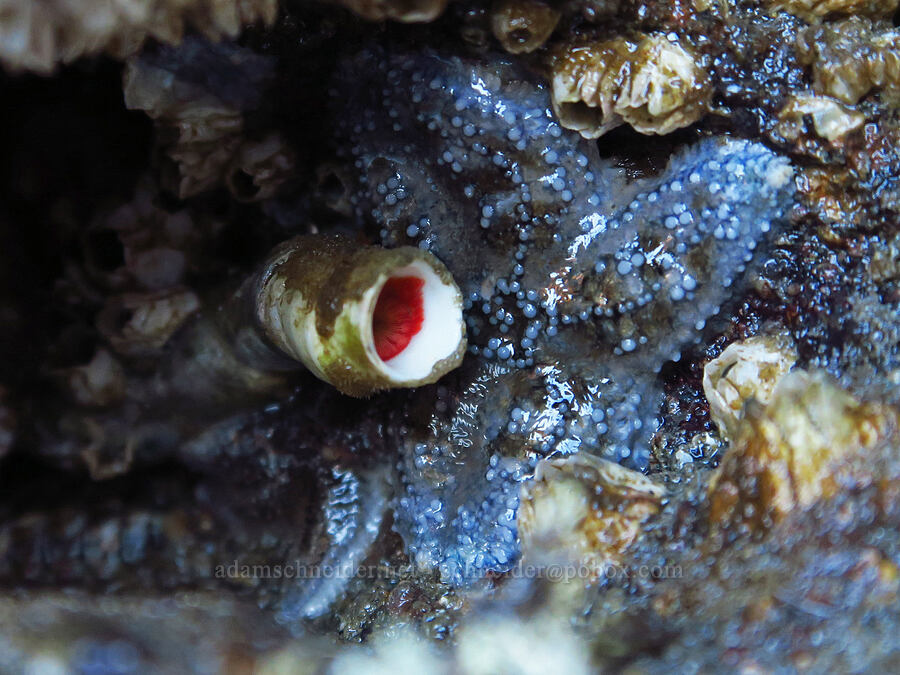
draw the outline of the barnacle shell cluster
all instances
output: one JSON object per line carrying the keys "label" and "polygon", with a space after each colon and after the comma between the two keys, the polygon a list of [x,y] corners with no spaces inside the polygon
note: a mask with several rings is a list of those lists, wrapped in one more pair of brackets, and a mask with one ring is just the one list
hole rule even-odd
{"label": "barnacle shell cluster", "polygon": [[885,30],[876,28],[869,19],[854,17],[843,22],[812,27],[803,32],[798,40],[798,55],[802,62],[811,67],[815,91],[851,105],[855,104],[874,89],[880,89],[893,100],[897,98],[900,88],[900,33],[893,29]]}
{"label": "barnacle shell cluster", "polygon": [[[183,80],[161,65],[142,59],[133,59],[128,62],[124,76],[125,103],[129,108],[143,111],[158,124],[166,153],[175,162],[178,172],[176,190],[183,199],[224,184],[239,201],[258,201],[272,197],[293,172],[296,156],[279,133],[270,132],[259,138],[246,134],[243,108],[253,105],[258,95],[259,84],[241,99],[226,99],[198,83]],[[248,68],[265,75],[267,64],[255,54],[235,49],[220,53],[201,47],[192,40],[184,49],[196,45],[198,58],[231,59],[233,64],[238,61],[246,62]]]}
{"label": "barnacle shell cluster", "polygon": [[699,66],[695,57],[685,46],[662,35],[647,35],[636,41],[624,38],[584,44],[578,43],[570,44],[553,55],[551,67],[553,107],[562,124],[577,131],[587,138],[596,138],[625,122],[644,134],[665,134],[694,123],[708,111],[712,92],[706,72]]}
{"label": "barnacle shell cluster", "polygon": [[50,74],[60,63],[68,63],[80,57],[104,52],[122,58],[136,52],[149,38],[166,43],[179,43],[188,28],[198,31],[209,38],[235,37],[244,25],[258,22],[273,23],[278,5],[277,0],[198,0],[193,2],[182,0],[86,0],[82,3],[63,0],[0,0],[0,63],[13,71],[24,70]]}
{"label": "barnacle shell cluster", "polygon": [[848,490],[866,486],[880,479],[875,470],[879,447],[896,442],[898,417],[895,411],[882,405],[860,402],[835,385],[825,374],[797,371],[787,374],[774,389],[767,406],[750,400],[732,444],[710,485],[709,492],[711,521],[721,527],[753,530],[766,529],[794,512],[808,509],[817,502]]}

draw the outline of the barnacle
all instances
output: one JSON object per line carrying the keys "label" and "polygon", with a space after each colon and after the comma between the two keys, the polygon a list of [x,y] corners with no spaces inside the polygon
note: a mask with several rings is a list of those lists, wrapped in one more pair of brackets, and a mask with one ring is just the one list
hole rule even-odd
{"label": "barnacle", "polygon": [[240,144],[225,173],[225,183],[232,195],[239,201],[253,201],[264,200],[274,196],[280,187],[293,173],[295,166],[295,156],[283,137],[276,133],[271,133],[258,141],[247,139]]}
{"label": "barnacle", "polygon": [[101,210],[79,236],[80,252],[84,259],[83,270],[89,282],[111,292],[124,293],[143,293],[147,291],[157,295],[166,295],[174,289],[185,290],[181,285],[192,262],[202,255],[203,244],[214,236],[221,228],[221,223],[192,213],[186,209],[170,211],[159,206],[160,188],[149,176],[143,176],[130,200],[109,210]]}
{"label": "barnacle", "polygon": [[148,38],[171,44],[180,43],[188,27],[199,31],[209,38],[235,37],[244,25],[258,22],[273,23],[277,10],[277,0],[201,0],[194,2],[179,0],[100,0],[81,2],[68,2],[64,0],[1,0],[0,5],[0,63],[14,71],[25,70],[46,73],[52,72],[58,64],[71,62],[80,57],[105,52],[123,58],[138,51]]}
{"label": "barnacle", "polygon": [[896,442],[898,417],[896,411],[882,405],[860,402],[839,388],[825,374],[794,371],[783,378],[775,388],[767,405],[751,401],[747,404],[744,417],[709,489],[711,522],[724,529],[763,529],[840,492],[867,486],[885,477],[878,474],[879,457]]}
{"label": "barnacle", "polygon": [[[271,77],[272,63],[252,52],[230,45],[212,45],[189,37],[180,49],[132,59],[128,62],[124,76],[125,103],[129,108],[142,110],[159,124],[164,149],[178,167],[179,177],[177,191],[181,197],[188,197],[224,184],[239,201],[254,201],[271,197],[292,173],[295,161],[294,153],[279,134],[272,132],[259,139],[246,135],[243,113],[258,105],[262,89]],[[242,76],[219,88],[206,81],[197,79],[190,68],[199,61],[209,70],[241,68]]]}
{"label": "barnacle", "polygon": [[344,239],[324,237],[299,237],[279,247],[247,292],[255,295],[256,315],[267,337],[285,353],[306,365],[313,373],[349,395],[360,396],[382,389],[430,384],[460,364],[466,346],[461,296],[447,269],[432,255],[411,247],[389,250],[376,247],[363,247]]}
{"label": "barnacle", "polygon": [[743,415],[744,404],[752,398],[763,404],[768,403],[775,387],[795,363],[797,356],[788,340],[782,336],[759,336],[729,345],[720,355],[705,366],[703,373],[703,388],[710,405],[710,416],[725,437],[733,436]]}
{"label": "barnacle", "polygon": [[[364,396],[383,389],[430,384],[459,365],[466,346],[461,297],[446,268],[431,254],[414,248],[386,249],[362,246],[345,239],[327,236],[301,236],[284,243],[235,291],[212,311],[201,312],[197,295],[176,287],[165,293],[129,294],[111,298],[98,317],[100,331],[121,356],[157,358],[156,372],[149,377],[135,376],[117,390],[125,390],[129,401],[140,403],[148,420],[169,410],[176,400],[193,407],[196,417],[185,427],[192,429],[200,419],[214,421],[242,402],[283,390],[285,372],[305,367],[349,396]],[[182,433],[177,422],[166,432],[177,436]],[[96,370],[92,362],[85,372]]]}
{"label": "barnacle", "polygon": [[803,133],[806,116],[812,119],[812,126],[815,134],[831,142],[837,141],[864,124],[865,116],[861,113],[850,109],[836,100],[827,96],[801,95],[791,97],[779,113],[776,132],[784,138],[795,142]]}
{"label": "barnacle", "polygon": [[59,375],[65,378],[69,390],[74,399],[79,405],[104,407],[117,403],[124,397],[126,381],[124,371],[120,363],[105,349],[98,349],[91,361],[87,364],[67,369]]}
{"label": "barnacle", "polygon": [[797,43],[798,55],[802,62],[811,67],[815,91],[851,105],[856,103],[873,89],[879,89],[892,100],[896,99],[900,88],[900,33],[893,29],[878,29],[869,19],[854,17],[841,22],[811,27],[799,35]]}
{"label": "barnacle", "polygon": [[98,329],[116,352],[129,357],[158,355],[177,330],[186,322],[188,318],[200,309],[200,300],[194,292],[181,288],[173,288],[168,290],[148,293],[128,293],[110,297],[97,316]]}
{"label": "barnacle", "polygon": [[665,489],[642,474],[583,452],[565,459],[541,460],[535,470],[534,481],[523,485],[517,523],[525,563],[534,565],[573,564],[586,566],[594,579],[603,578],[606,566],[620,564],[624,552],[640,534],[642,523],[658,511]]}
{"label": "barnacle", "polygon": [[552,98],[555,112],[564,126],[579,131],[585,138],[596,138],[624,122],[644,134],[665,134],[695,122],[707,112],[712,93],[707,74],[686,47],[661,35],[646,35],[638,41],[621,38],[595,43],[571,43],[555,53],[551,61],[552,83]]}
{"label": "barnacle", "polygon": [[559,12],[540,0],[496,0],[491,9],[491,28],[495,37],[507,51],[514,54],[531,52],[541,47],[555,29],[560,17]]}

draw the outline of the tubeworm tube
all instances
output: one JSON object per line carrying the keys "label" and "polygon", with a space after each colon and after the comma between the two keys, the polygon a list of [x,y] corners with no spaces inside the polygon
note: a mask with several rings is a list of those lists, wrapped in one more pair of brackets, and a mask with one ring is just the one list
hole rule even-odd
{"label": "tubeworm tube", "polygon": [[303,363],[315,375],[350,396],[363,396],[383,389],[419,386],[432,383],[461,363],[466,347],[461,294],[447,269],[433,254],[411,247],[392,249],[361,245],[341,237],[301,236],[279,245],[260,272],[241,292],[252,303],[255,321],[265,336],[280,352]]}

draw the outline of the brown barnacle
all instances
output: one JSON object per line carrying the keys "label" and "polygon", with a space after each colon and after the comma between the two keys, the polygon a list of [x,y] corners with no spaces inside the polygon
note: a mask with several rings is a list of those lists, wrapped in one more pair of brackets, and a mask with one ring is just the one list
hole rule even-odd
{"label": "brown barnacle", "polygon": [[831,498],[839,492],[865,487],[879,480],[878,458],[885,448],[896,447],[898,418],[897,412],[887,406],[859,401],[840,388],[823,373],[794,371],[784,377],[775,388],[767,406],[752,400],[747,403],[744,418],[709,487],[710,522],[722,531],[745,532],[763,531],[793,514],[807,510],[820,500]]}
{"label": "brown barnacle", "polygon": [[852,106],[873,90],[879,89],[893,100],[900,94],[900,32],[894,29],[884,30],[876,29],[872,22],[864,18],[854,17],[841,22],[811,27],[800,33],[797,42],[798,57],[803,64],[811,67],[814,89],[816,93],[834,98]]}
{"label": "brown barnacle", "polygon": [[866,117],[861,113],[851,109],[834,99],[826,96],[806,95],[795,95],[790,98],[779,112],[776,133],[790,141],[796,141],[802,137],[806,128],[805,122],[807,115],[812,122],[813,129],[816,135],[832,143],[838,141],[851,132],[861,127]]}
{"label": "brown barnacle", "polygon": [[776,0],[769,5],[770,11],[774,12],[783,11],[812,23],[816,23],[827,17],[848,16],[856,16],[878,18],[892,17],[898,6],[897,0]]}
{"label": "brown barnacle", "polygon": [[171,337],[186,320],[200,309],[200,300],[193,291],[173,289],[168,291],[142,294],[126,294],[109,298],[97,318],[98,329],[117,353],[131,357],[158,355]]}
{"label": "brown barnacle", "polygon": [[211,39],[237,36],[244,26],[259,22],[271,24],[277,15],[277,0],[198,0],[192,3],[181,0],[143,0],[129,1],[89,0],[74,2],[67,0],[0,0],[0,63],[13,71],[30,71],[45,74],[51,73],[60,63],[69,63],[81,57],[105,53],[117,58],[124,58],[138,51],[149,38],[165,43],[176,44],[182,40],[188,27],[195,29]]}
{"label": "brown barnacle", "polygon": [[58,374],[63,378],[72,397],[79,405],[90,407],[103,407],[112,405],[120,401],[124,398],[126,386],[125,372],[122,366],[109,351],[99,347],[89,363],[66,369]]}
{"label": "brown barnacle", "polygon": [[712,93],[708,75],[686,47],[662,35],[646,35],[637,40],[623,38],[591,43],[573,43],[554,53],[551,63],[553,107],[562,125],[577,131],[586,138],[596,138],[625,122],[643,134],[665,134],[694,123],[708,111]]}
{"label": "brown barnacle", "polygon": [[609,566],[620,564],[627,549],[639,536],[644,522],[657,512],[666,493],[664,488],[642,474],[601,458],[583,452],[563,459],[543,460],[538,463],[533,481],[523,484],[517,518],[517,525],[524,562],[534,565],[569,564],[584,566],[595,580],[601,578]]}
{"label": "brown barnacle", "polygon": [[745,404],[752,399],[765,405],[770,401],[776,385],[790,370],[798,358],[788,337],[780,335],[764,335],[731,344],[716,358],[705,365],[703,373],[703,389],[709,403],[711,418],[724,438],[733,438],[743,417]]}
{"label": "brown barnacle", "polygon": [[369,21],[377,21],[392,20],[407,23],[422,23],[432,21],[441,15],[446,7],[448,0],[334,0],[339,4],[343,6]]}
{"label": "brown barnacle", "polygon": [[515,54],[532,52],[541,47],[551,35],[560,19],[560,12],[540,0],[496,0],[491,9],[491,31],[506,51]]}

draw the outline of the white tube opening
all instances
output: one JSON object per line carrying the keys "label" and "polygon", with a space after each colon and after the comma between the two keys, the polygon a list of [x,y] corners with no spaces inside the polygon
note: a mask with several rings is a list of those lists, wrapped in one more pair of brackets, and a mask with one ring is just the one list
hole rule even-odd
{"label": "white tube opening", "polygon": [[368,330],[372,337],[370,353],[376,366],[389,377],[398,382],[420,380],[430,375],[436,363],[451,356],[458,350],[463,334],[461,298],[455,285],[446,283],[426,262],[416,261],[394,271],[373,289],[368,315],[370,323]]}

